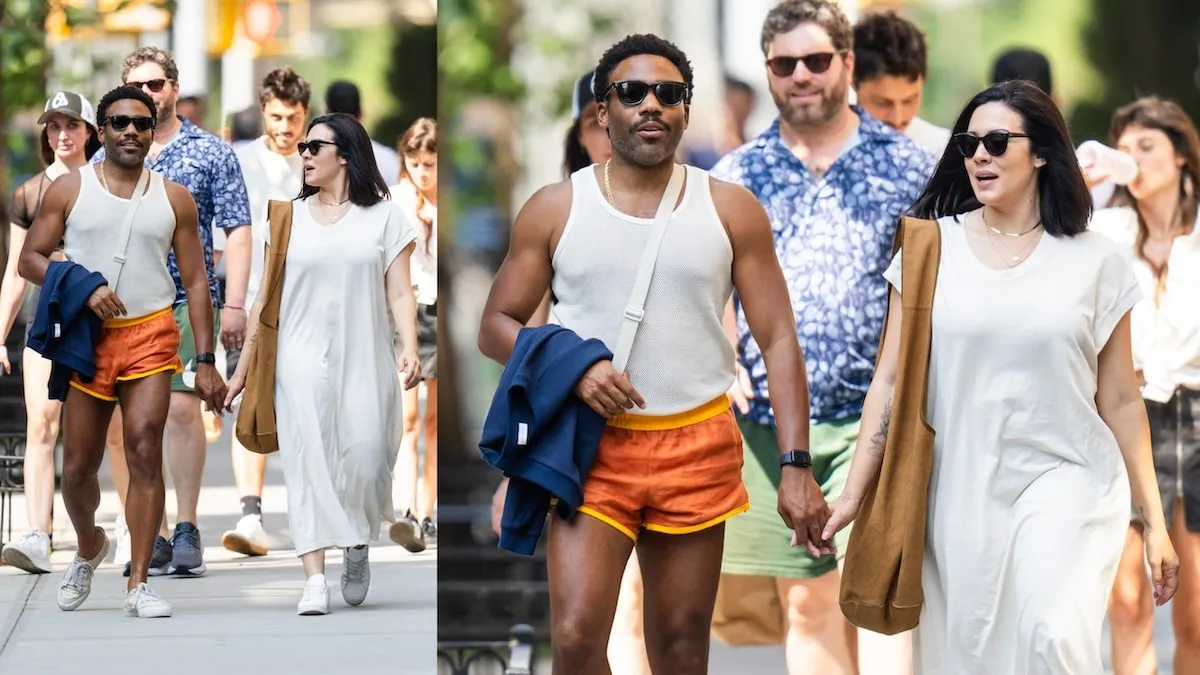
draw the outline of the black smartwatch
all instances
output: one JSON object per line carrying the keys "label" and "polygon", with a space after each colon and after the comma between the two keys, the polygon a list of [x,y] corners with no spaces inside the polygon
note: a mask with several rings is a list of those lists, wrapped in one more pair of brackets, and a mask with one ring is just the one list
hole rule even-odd
{"label": "black smartwatch", "polygon": [[206,363],[212,365],[216,365],[216,359],[215,354],[209,352],[205,352],[197,355],[194,360],[198,364],[204,364]]}
{"label": "black smartwatch", "polygon": [[811,456],[809,452],[805,450],[792,450],[780,456],[780,467],[791,466],[795,466],[801,468],[810,468],[812,464]]}

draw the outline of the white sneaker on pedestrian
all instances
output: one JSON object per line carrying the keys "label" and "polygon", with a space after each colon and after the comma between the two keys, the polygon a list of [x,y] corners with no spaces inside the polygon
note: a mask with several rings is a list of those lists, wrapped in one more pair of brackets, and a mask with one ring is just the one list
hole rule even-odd
{"label": "white sneaker on pedestrian", "polygon": [[370,581],[370,572],[368,558],[368,546],[344,549],[344,566],[341,581],[341,588],[344,601],[351,606],[361,605],[365,600],[369,589]]}
{"label": "white sneaker on pedestrian", "polygon": [[157,618],[170,617],[172,611],[170,605],[150,589],[146,583],[142,582],[132,590],[128,591],[124,606],[124,611],[127,616],[139,618]]}
{"label": "white sneaker on pedestrian", "polygon": [[102,528],[97,527],[96,531],[102,539],[102,546],[96,557],[89,559],[83,559],[76,554],[67,571],[60,585],[57,596],[57,601],[60,608],[65,611],[73,611],[83,604],[90,593],[92,579],[96,569],[100,565],[107,555],[109,550],[109,539]]}
{"label": "white sneaker on pedestrian", "polygon": [[50,560],[51,549],[49,536],[35,528],[21,538],[5,545],[0,553],[0,562],[34,574],[48,573],[51,569]]}
{"label": "white sneaker on pedestrian", "polygon": [[302,598],[298,605],[298,614],[303,616],[324,615],[329,613],[329,594],[324,575],[316,575],[308,580],[305,585]]}
{"label": "white sneaker on pedestrian", "polygon": [[117,543],[113,560],[114,565],[121,566],[131,562],[131,545],[130,534],[127,526],[123,525],[116,527],[115,535]]}
{"label": "white sneaker on pedestrian", "polygon": [[265,530],[262,524],[262,515],[246,515],[241,517],[233,530],[227,531],[223,534],[221,542],[225,549],[248,556],[262,556],[268,553]]}

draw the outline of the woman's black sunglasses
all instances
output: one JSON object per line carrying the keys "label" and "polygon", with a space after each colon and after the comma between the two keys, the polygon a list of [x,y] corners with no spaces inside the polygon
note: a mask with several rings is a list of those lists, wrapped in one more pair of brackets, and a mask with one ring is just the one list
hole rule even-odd
{"label": "woman's black sunglasses", "polygon": [[663,81],[651,83],[634,80],[625,80],[611,83],[602,98],[606,98],[615,88],[619,102],[628,107],[640,105],[652,89],[656,98],[664,106],[675,106],[688,101],[689,88],[687,84],[680,82]]}
{"label": "woman's black sunglasses", "polygon": [[322,147],[326,145],[336,146],[336,143],[322,140],[312,140],[314,141],[302,142],[297,144],[298,152],[302,154],[308,152],[314,157],[318,155]]}
{"label": "woman's black sunglasses", "polygon": [[958,133],[952,137],[952,141],[959,153],[965,158],[974,157],[981,142],[987,154],[997,158],[1005,153],[1011,138],[1029,138],[1027,134],[1004,131],[991,131],[981,137],[969,132]]}
{"label": "woman's black sunglasses", "polygon": [[132,123],[138,132],[145,132],[155,128],[155,121],[154,117],[144,116],[110,115],[106,119],[101,125],[107,124],[115,131],[120,132],[125,130]]}
{"label": "woman's black sunglasses", "polygon": [[792,77],[798,63],[803,62],[807,70],[814,74],[821,74],[827,71],[831,67],[834,57],[843,53],[843,51],[815,53],[800,57],[790,56],[779,56],[766,60],[767,64],[773,74],[778,77]]}

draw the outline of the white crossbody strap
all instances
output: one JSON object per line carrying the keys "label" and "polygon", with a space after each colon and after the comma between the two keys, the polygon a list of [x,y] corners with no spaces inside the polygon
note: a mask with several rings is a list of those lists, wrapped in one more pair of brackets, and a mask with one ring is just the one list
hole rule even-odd
{"label": "white crossbody strap", "polygon": [[146,196],[146,186],[150,179],[151,171],[147,169],[143,169],[133,193],[118,237],[116,251],[113,258],[117,264],[114,278],[110,284],[110,288],[115,294],[126,257],[127,251],[135,217],[140,204]]}
{"label": "white crossbody strap", "polygon": [[619,372],[625,371],[638,327],[644,316],[644,306],[663,238],[678,198],[687,170],[681,165],[675,163],[673,172],[658,208],[640,264],[629,302],[625,309],[617,346],[614,353],[613,366]]}

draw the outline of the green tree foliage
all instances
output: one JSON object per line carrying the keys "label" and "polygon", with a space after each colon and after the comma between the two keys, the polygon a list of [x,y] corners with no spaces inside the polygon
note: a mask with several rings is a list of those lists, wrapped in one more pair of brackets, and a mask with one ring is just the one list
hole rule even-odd
{"label": "green tree foliage", "polygon": [[437,73],[437,24],[419,25],[404,23],[398,26],[393,44],[391,64],[387,76],[388,87],[397,101],[397,111],[377,124],[374,135],[381,142],[394,147],[402,134],[418,119],[424,117],[436,118],[438,110]]}
{"label": "green tree foliage", "polygon": [[1097,100],[1080,102],[1071,119],[1072,136],[1078,141],[1086,139],[1108,140],[1108,131],[1113,111],[1141,96],[1153,95],[1173,99],[1185,109],[1194,120],[1200,121],[1200,3],[1195,0],[1157,0],[1153,2],[1138,3],[1127,0],[1094,0],[1093,20],[1086,30],[1084,43],[1090,60],[1103,75],[1104,92]]}

